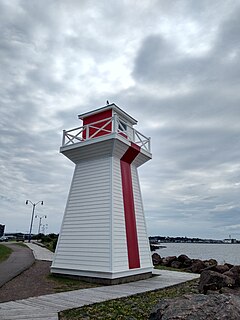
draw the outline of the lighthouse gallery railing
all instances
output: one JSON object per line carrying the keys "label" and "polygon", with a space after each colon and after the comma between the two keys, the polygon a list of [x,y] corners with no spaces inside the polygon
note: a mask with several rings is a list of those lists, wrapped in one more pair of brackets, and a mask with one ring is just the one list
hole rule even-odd
{"label": "lighthouse gallery railing", "polygon": [[65,146],[81,142],[92,139],[109,134],[113,133],[117,133],[128,140],[135,143],[140,147],[146,151],[151,152],[150,138],[145,136],[141,133],[135,129],[131,127],[124,122],[116,115],[109,118],[97,121],[83,126],[68,130],[63,130],[63,135],[62,146]]}

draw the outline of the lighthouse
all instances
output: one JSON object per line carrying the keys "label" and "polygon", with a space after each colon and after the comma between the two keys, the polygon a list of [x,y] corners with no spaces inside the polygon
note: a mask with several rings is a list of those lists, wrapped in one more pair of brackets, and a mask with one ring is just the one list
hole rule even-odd
{"label": "lighthouse", "polygon": [[115,104],[109,104],[105,106],[77,116],[82,122],[82,126],[63,132],[63,139],[60,152],[74,163],[75,167],[56,250],[51,268],[53,274],[73,276],[92,281],[109,284],[121,283],[149,277],[152,273],[152,264],[139,180],[138,175],[138,168],[152,158],[150,147],[150,139],[135,129],[137,121]]}

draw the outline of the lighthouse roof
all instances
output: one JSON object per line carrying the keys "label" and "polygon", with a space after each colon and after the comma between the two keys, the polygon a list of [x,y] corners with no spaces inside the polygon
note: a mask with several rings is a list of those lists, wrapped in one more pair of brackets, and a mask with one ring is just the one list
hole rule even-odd
{"label": "lighthouse roof", "polygon": [[126,119],[127,121],[133,125],[137,124],[137,120],[132,117],[123,110],[116,105],[117,104],[112,103],[100,108],[98,108],[94,110],[78,115],[78,118],[82,120],[87,117],[100,113],[101,113],[108,110],[112,110],[116,112],[119,115]]}

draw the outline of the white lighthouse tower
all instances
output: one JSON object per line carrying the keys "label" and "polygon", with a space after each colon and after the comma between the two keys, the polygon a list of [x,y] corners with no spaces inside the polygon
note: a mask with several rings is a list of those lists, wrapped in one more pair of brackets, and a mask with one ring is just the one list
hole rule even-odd
{"label": "white lighthouse tower", "polygon": [[104,107],[79,115],[79,119],[83,120],[83,126],[63,132],[63,143],[59,151],[75,163],[75,168],[55,255],[51,268],[52,273],[57,274],[75,276],[89,280],[111,284],[120,283],[137,279],[141,279],[151,276],[152,270],[152,264],[137,169],[142,164],[151,159],[150,140],[132,127],[138,122],[115,104],[111,104]]}

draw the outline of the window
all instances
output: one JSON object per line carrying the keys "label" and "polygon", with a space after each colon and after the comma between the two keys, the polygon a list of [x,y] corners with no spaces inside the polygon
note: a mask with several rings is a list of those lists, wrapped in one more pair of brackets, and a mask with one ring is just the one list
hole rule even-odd
{"label": "window", "polygon": [[127,130],[127,124],[123,121],[119,119],[118,130],[124,132],[128,131]]}

